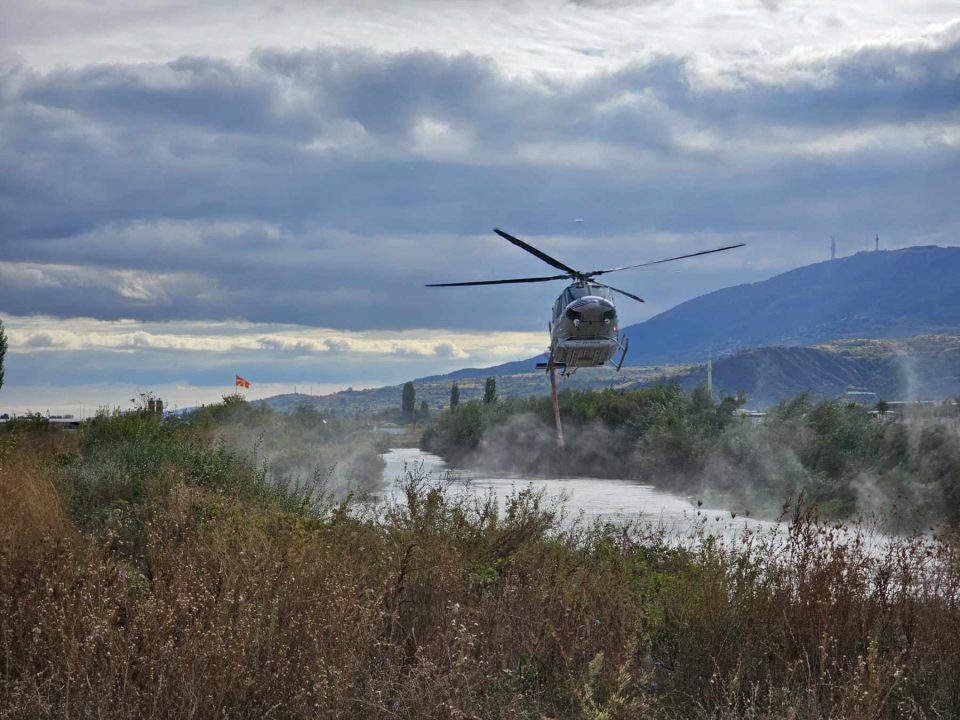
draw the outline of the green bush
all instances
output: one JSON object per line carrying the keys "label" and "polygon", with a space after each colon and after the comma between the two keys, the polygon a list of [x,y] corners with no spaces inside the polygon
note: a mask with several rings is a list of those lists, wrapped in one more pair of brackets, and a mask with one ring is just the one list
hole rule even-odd
{"label": "green bush", "polygon": [[422,447],[453,462],[500,470],[634,479],[773,518],[800,495],[816,503],[827,517],[848,517],[864,513],[894,516],[898,527],[920,527],[933,521],[960,526],[960,431],[948,425],[879,420],[866,408],[835,401],[814,402],[803,394],[769,410],[763,423],[755,427],[739,420],[736,412],[746,398],[729,396],[716,403],[703,386],[688,394],[676,385],[664,384],[638,390],[564,391],[559,398],[567,445],[562,453],[556,447],[550,398],[503,399],[492,405],[470,402],[442,415],[423,438]]}

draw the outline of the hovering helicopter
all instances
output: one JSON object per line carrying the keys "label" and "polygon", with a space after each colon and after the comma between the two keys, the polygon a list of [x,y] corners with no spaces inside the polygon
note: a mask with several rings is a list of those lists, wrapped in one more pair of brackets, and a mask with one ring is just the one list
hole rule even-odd
{"label": "hovering helicopter", "polygon": [[645,302],[642,298],[630,292],[599,282],[593,278],[609,273],[651,266],[743,247],[744,243],[736,244],[655,261],[586,272],[576,270],[522,240],[498,229],[493,229],[498,235],[555,268],[564,271],[559,275],[494,280],[428,284],[427,287],[451,287],[545,282],[559,280],[573,280],[555,302],[549,327],[550,343],[547,363],[538,363],[537,368],[545,368],[552,373],[554,367],[559,368],[562,375],[571,375],[577,368],[603,366],[620,351],[620,358],[613,366],[619,371],[623,364],[629,345],[627,337],[619,334],[616,310],[612,293],[618,293],[639,302]]}

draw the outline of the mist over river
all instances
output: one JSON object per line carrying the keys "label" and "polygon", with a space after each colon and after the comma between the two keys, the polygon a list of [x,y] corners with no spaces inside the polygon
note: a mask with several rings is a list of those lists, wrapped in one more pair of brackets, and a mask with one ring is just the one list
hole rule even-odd
{"label": "mist over river", "polygon": [[459,468],[449,468],[441,457],[413,448],[393,448],[383,456],[386,463],[384,477],[389,489],[384,493],[399,499],[399,486],[407,471],[421,467],[431,482],[441,481],[449,473],[453,488],[480,494],[492,491],[504,508],[504,500],[514,492],[529,487],[543,490],[548,499],[563,499],[568,517],[574,519],[582,515],[586,521],[598,518],[639,520],[661,526],[670,534],[687,535],[702,525],[707,532],[732,537],[747,529],[756,532],[779,532],[786,528],[784,524],[757,520],[739,515],[734,518],[731,512],[723,509],[698,507],[696,500],[657,489],[652,486],[625,480],[589,477],[545,477],[508,473],[498,474]]}

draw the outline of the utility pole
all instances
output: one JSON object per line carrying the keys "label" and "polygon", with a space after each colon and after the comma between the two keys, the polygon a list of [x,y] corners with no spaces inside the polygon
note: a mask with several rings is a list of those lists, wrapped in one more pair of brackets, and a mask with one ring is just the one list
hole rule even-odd
{"label": "utility pole", "polygon": [[836,256],[837,243],[836,242],[835,236],[831,236],[831,260],[835,260]]}
{"label": "utility pole", "polygon": [[708,351],[707,374],[707,387],[709,395],[712,402],[713,396],[712,366],[712,348]]}

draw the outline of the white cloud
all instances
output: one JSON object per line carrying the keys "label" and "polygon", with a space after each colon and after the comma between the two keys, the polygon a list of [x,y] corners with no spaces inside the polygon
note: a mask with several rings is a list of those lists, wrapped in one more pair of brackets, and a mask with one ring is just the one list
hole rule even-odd
{"label": "white cloud", "polygon": [[919,34],[956,18],[956,7],[944,2],[892,3],[874,0],[841,6],[827,0],[751,3],[740,0],[719,0],[698,6],[672,2],[567,2],[563,0],[502,0],[479,3],[468,0],[418,0],[398,4],[381,0],[263,3],[252,0],[231,3],[201,2],[175,6],[150,2],[64,3],[48,0],[27,3],[5,0],[0,5],[3,18],[0,43],[31,66],[46,68],[102,62],[161,62],[189,54],[239,59],[255,48],[369,47],[382,52],[429,50],[450,54],[466,51],[494,57],[509,74],[579,76],[664,53],[692,56],[705,74],[738,63],[773,65],[786,56],[802,57],[864,44],[881,37],[894,41]]}
{"label": "white cloud", "polygon": [[348,352],[354,349],[351,342],[343,338],[333,337],[329,338],[325,338],[322,342],[325,347],[331,352]]}
{"label": "white cloud", "polygon": [[468,354],[455,344],[447,341],[436,344],[433,349],[433,351],[436,356],[443,359],[449,359],[454,358],[459,359],[468,357]]}
{"label": "white cloud", "polygon": [[[187,393],[205,401],[218,398],[237,372],[254,383],[255,397],[262,397],[296,385],[320,388],[363,387],[400,383],[412,378],[455,370],[465,361],[478,366],[493,365],[539,353],[547,341],[546,333],[475,333],[431,329],[402,331],[334,332],[324,328],[238,322],[171,322],[107,321],[88,318],[67,318],[2,316],[9,343],[5,364],[6,382],[0,394],[0,411],[51,408],[78,402],[108,404],[116,402],[114,391],[85,395],[85,386],[135,386],[152,390],[180,385],[190,386]],[[42,389],[46,383],[55,383],[61,390],[60,396]],[[186,402],[183,393],[168,396]]]}
{"label": "white cloud", "polygon": [[213,289],[210,280],[197,273],[154,273],[146,271],[114,270],[82,265],[40,264],[9,262],[0,262],[0,278],[9,283],[8,287],[12,289],[60,289],[71,291],[86,289],[100,289],[125,299],[156,305],[171,304],[173,295],[202,293],[209,295]]}
{"label": "white cloud", "polygon": [[286,352],[316,354],[349,354],[387,358],[392,356],[452,359],[472,358],[492,362],[538,351],[546,333],[473,333],[451,330],[370,331],[331,335],[330,329],[288,325],[276,325],[235,322],[167,322],[147,323],[127,320],[110,321],[87,318],[66,318],[5,316],[4,320],[11,354],[63,351],[110,351],[122,352],[132,349],[175,351],[181,359],[186,359],[184,353],[234,355],[255,353]]}
{"label": "white cloud", "polygon": [[18,263],[0,263],[0,284],[12,290],[54,288],[63,287],[53,274],[40,267]]}

